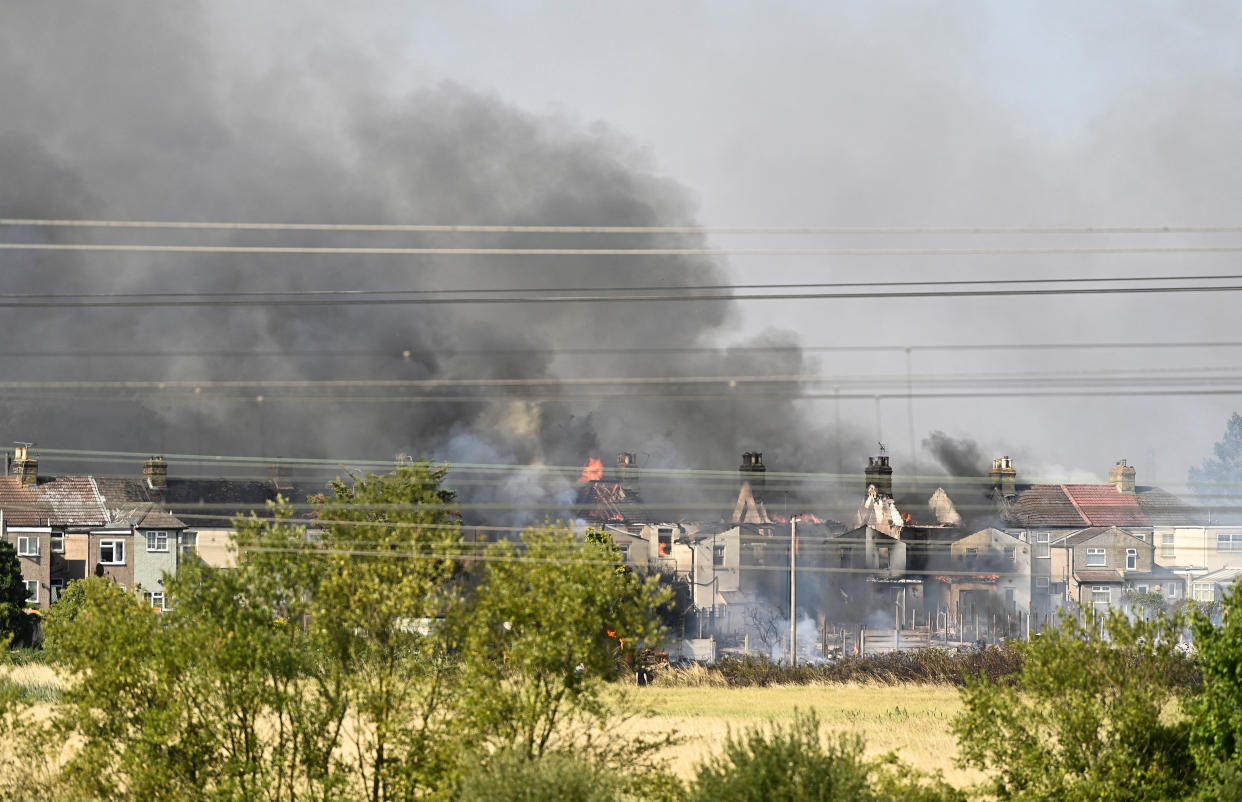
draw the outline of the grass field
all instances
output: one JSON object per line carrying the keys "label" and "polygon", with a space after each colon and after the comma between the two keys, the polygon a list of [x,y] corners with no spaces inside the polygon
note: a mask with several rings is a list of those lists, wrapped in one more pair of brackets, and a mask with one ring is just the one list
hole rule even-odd
{"label": "grass field", "polygon": [[843,685],[777,686],[764,688],[664,687],[631,688],[625,692],[632,705],[650,712],[628,725],[681,735],[682,744],[666,751],[670,766],[679,776],[690,778],[697,764],[719,750],[730,732],[773,721],[789,722],[797,711],[815,711],[825,732],[850,732],[864,737],[868,754],[878,755],[893,751],[907,764],[929,772],[942,771],[946,780],[958,786],[979,782],[984,776],[977,771],[960,769],[954,763],[957,745],[950,731],[951,718],[962,708],[957,688],[934,685]]}

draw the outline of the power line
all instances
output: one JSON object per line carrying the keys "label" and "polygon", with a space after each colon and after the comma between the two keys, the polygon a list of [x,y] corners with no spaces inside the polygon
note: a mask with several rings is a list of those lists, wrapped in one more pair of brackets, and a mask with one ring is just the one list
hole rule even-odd
{"label": "power line", "polygon": [[1088,288],[949,290],[928,291],[902,290],[848,292],[684,294],[596,295],[479,296],[448,298],[424,298],[244,299],[185,299],[154,302],[150,300],[24,301],[0,301],[0,308],[14,309],[79,308],[264,307],[303,306],[377,306],[478,304],[482,305],[602,303],[702,302],[828,300],[904,298],[998,297],[1087,295],[1190,293],[1233,292],[1242,291],[1242,285],[1166,286],[1151,287],[1102,287]]}
{"label": "power line", "polygon": [[19,227],[109,228],[138,229],[290,231],[324,231],[442,233],[687,234],[849,235],[858,234],[912,235],[931,234],[968,235],[1089,235],[1112,234],[1188,234],[1242,233],[1242,226],[1201,226],[1179,225],[1147,226],[1029,227],[858,227],[836,226],[783,227],[761,226],[725,227],[701,226],[593,226],[442,224],[359,224],[178,221],[148,221],[76,219],[0,218],[0,226]]}
{"label": "power line", "polygon": [[1226,254],[1242,252],[1242,246],[1101,247],[1003,248],[920,248],[898,249],[866,248],[763,248],[749,249],[727,248],[593,248],[493,248],[256,246],[2,242],[0,250],[21,251],[112,252],[137,253],[181,253],[323,255],[500,256],[821,256],[848,257],[972,256],[981,255],[1125,255],[1148,254]]}
{"label": "power line", "polygon": [[981,343],[898,345],[808,345],[741,346],[627,347],[566,347],[495,349],[406,349],[332,350],[328,349],[248,350],[190,350],[186,349],[110,351],[90,350],[0,350],[0,358],[110,358],[253,357],[257,358],[303,356],[348,358],[371,357],[411,358],[416,357],[485,357],[541,354],[594,356],[603,355],[697,354],[706,353],[775,353],[795,351],[805,353],[866,352],[902,352],[908,348],[915,352],[1035,350],[1113,350],[1242,348],[1242,341],[1192,341],[1174,342],[1129,341],[1125,342],[1073,343]]}
{"label": "power line", "polygon": [[[72,299],[124,299],[135,302],[149,299],[160,303],[151,305],[176,305],[186,300],[258,298],[264,303],[276,303],[278,299],[295,298],[320,298],[331,296],[330,301],[344,303],[376,296],[422,296],[479,295],[506,293],[632,292],[636,293],[755,290],[766,289],[812,289],[874,287],[875,281],[860,282],[809,282],[742,284],[666,285],[595,287],[469,288],[445,289],[387,289],[383,290],[333,289],[150,292],[5,293],[0,293],[0,299],[31,301],[68,301]],[[1217,281],[1242,279],[1242,274],[1210,274],[1181,276],[1131,276],[995,279],[970,279],[885,282],[885,286],[954,286],[1152,282],[1157,281]]]}

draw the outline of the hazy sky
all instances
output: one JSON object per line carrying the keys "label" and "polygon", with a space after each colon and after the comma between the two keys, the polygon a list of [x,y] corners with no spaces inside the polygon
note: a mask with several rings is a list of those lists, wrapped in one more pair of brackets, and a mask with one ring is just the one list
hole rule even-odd
{"label": "hazy sky", "polygon": [[[667,207],[706,226],[982,226],[1237,225],[1241,220],[1242,10],[1234,3],[682,3],[380,2],[282,4],[213,0],[198,17],[161,13],[145,29],[137,12],[110,45],[138,63],[122,76],[151,75],[151,86],[93,87],[92,97],[141,96],[133,111],[101,105],[101,130],[114,112],[127,126],[158,104],[169,121],[196,117],[167,109],[213,104],[211,124],[192,129],[208,151],[216,130],[241,130],[243,115],[260,116],[273,135],[271,159],[290,183],[321,149],[366,161],[358,142],[374,143],[403,118],[359,112],[450,87],[536,118],[545,138],[604,142],[607,159],[649,184],[676,186]],[[1159,379],[1149,389],[1190,389],[1177,370],[1208,365],[1236,377],[1242,348],[1183,349],[935,351],[937,345],[1242,340],[1236,320],[1238,293],[735,303],[683,337],[728,345],[773,329],[795,334],[804,347],[875,345],[910,347],[909,370],[916,393],[945,375],[1051,373],[1019,380],[1017,396],[914,400],[865,400],[807,402],[803,411],[819,436],[834,436],[838,412],[852,439],[851,463],[882,436],[900,470],[909,465],[910,444],[937,430],[976,440],[984,457],[1013,454],[1023,475],[1059,480],[1105,474],[1118,457],[1137,466],[1140,485],[1153,479],[1181,492],[1187,468],[1207,455],[1239,400],[1237,394],[1032,398],[1021,395],[1066,377],[1097,378],[1110,369],[1139,368]],[[712,266],[734,283],[859,281],[887,284],[917,280],[1228,274],[1238,254],[732,258]],[[719,247],[978,247],[1242,244],[1242,235],[1114,237],[711,237]],[[44,134],[59,131],[59,117],[93,101],[58,73],[57,49],[10,44],[20,55],[17,97]],[[905,352],[842,353],[808,350],[801,369],[843,379],[861,374],[906,379]],[[91,28],[61,30],[47,14],[26,33],[97,52]],[[520,208],[520,190],[493,207],[445,206],[443,223],[509,223],[475,216]],[[239,208],[226,200],[196,206],[184,198],[163,216],[225,217]],[[104,195],[112,217],[152,214],[152,208]],[[134,132],[106,142],[113,165],[122,162]],[[369,212],[389,216],[435,208],[391,202]],[[51,152],[72,163],[73,137],[52,136]],[[275,207],[256,201],[244,214],[260,220]],[[360,117],[371,123],[366,139],[350,136]],[[74,213],[105,216],[87,200]],[[178,93],[182,73],[197,93]],[[344,197],[330,214],[349,216]],[[625,448],[604,438],[601,449]]]}

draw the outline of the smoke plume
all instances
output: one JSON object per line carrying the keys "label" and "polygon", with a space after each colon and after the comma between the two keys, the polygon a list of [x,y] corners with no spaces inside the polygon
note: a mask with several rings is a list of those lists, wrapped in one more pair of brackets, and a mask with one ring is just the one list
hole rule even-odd
{"label": "smoke plume", "polygon": [[[7,310],[5,374],[10,380],[195,381],[195,390],[138,388],[130,392],[35,388],[7,397],[4,427],[12,437],[59,448],[340,459],[407,453],[460,462],[575,465],[592,449],[638,451],[642,465],[732,468],[743,449],[767,450],[769,463],[783,470],[825,470],[834,443],[796,407],[796,387],[677,383],[647,391],[549,383],[391,392],[357,383],[393,379],[491,380],[630,377],[685,378],[805,373],[813,369],[792,337],[773,331],[758,340],[769,351],[730,351],[732,303],[174,307],[153,300],[144,306],[115,308],[15,308]],[[649,154],[612,129],[529,113],[490,94],[449,83],[394,97],[374,88],[380,69],[356,54],[311,65],[301,53],[263,74],[248,73],[221,58],[203,15],[188,4],[121,3],[95,4],[22,3],[9,7],[0,34],[0,216],[10,218],[674,226],[696,223],[691,193],[660,173]],[[8,293],[218,293],[344,290],[548,289],[556,291],[727,283],[727,265],[709,257],[400,256],[11,252],[0,253]],[[5,231],[8,240],[283,245],[608,248],[704,247],[701,236],[530,235],[350,235],[314,233],[81,231],[34,228]],[[497,504],[530,494],[531,475],[467,492]],[[269,379],[339,382],[330,393],[224,384]],[[555,512],[571,491],[558,479],[533,494]]]}

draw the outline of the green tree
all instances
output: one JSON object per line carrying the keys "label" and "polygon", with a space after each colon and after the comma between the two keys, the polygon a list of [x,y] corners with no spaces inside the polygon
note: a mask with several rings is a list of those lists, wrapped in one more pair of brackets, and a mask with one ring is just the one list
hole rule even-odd
{"label": "green tree", "polygon": [[1206,500],[1224,503],[1242,494],[1242,417],[1235,411],[1228,420],[1223,438],[1213,446],[1214,456],[1204,460],[1200,467],[1191,467],[1189,471],[1189,481],[1196,494]]}
{"label": "green tree", "polygon": [[14,646],[29,645],[33,624],[31,616],[26,610],[28,593],[23,580],[20,563],[14,545],[7,541],[0,540],[0,647],[7,643]]}
{"label": "green tree", "polygon": [[625,658],[659,641],[662,631],[656,611],[669,597],[656,578],[641,578],[633,573],[615,571],[623,562],[621,552],[609,542],[579,542],[573,531],[555,524],[525,530],[521,549],[509,542],[496,543],[487,550],[477,592],[456,623],[463,661],[462,723],[480,747],[482,761],[496,749],[534,762],[552,754],[572,754],[583,760],[617,768],[624,764],[631,779],[644,779],[644,759],[657,744],[625,739],[608,732],[615,710],[611,681],[631,670]]}
{"label": "green tree", "polygon": [[953,721],[961,763],[988,771],[994,778],[990,790],[998,799],[1059,800],[1164,800],[1181,798],[1192,788],[1196,773],[1188,751],[1188,724],[1184,717],[1170,714],[1171,704],[1188,683],[1193,667],[1173,650],[1180,632],[1180,621],[1163,618],[1135,622],[1116,610],[1103,620],[1104,637],[1100,636],[1100,620],[1091,616],[1084,622],[1069,616],[1030,642],[1014,644],[1023,661],[1016,683],[979,677],[971,679],[963,693],[964,711]]}
{"label": "green tree", "polygon": [[[1205,796],[1217,799],[1240,799],[1242,786],[1239,780],[1242,769],[1242,617],[1237,612],[1242,604],[1242,584],[1234,584],[1224,595],[1222,602],[1224,613],[1220,625],[1215,627],[1206,614],[1198,610],[1192,611],[1192,623],[1200,666],[1203,672],[1203,687],[1199,695],[1187,705],[1192,718],[1190,736],[1191,749],[1205,781]],[[1220,792],[1232,788],[1231,794]]]}

